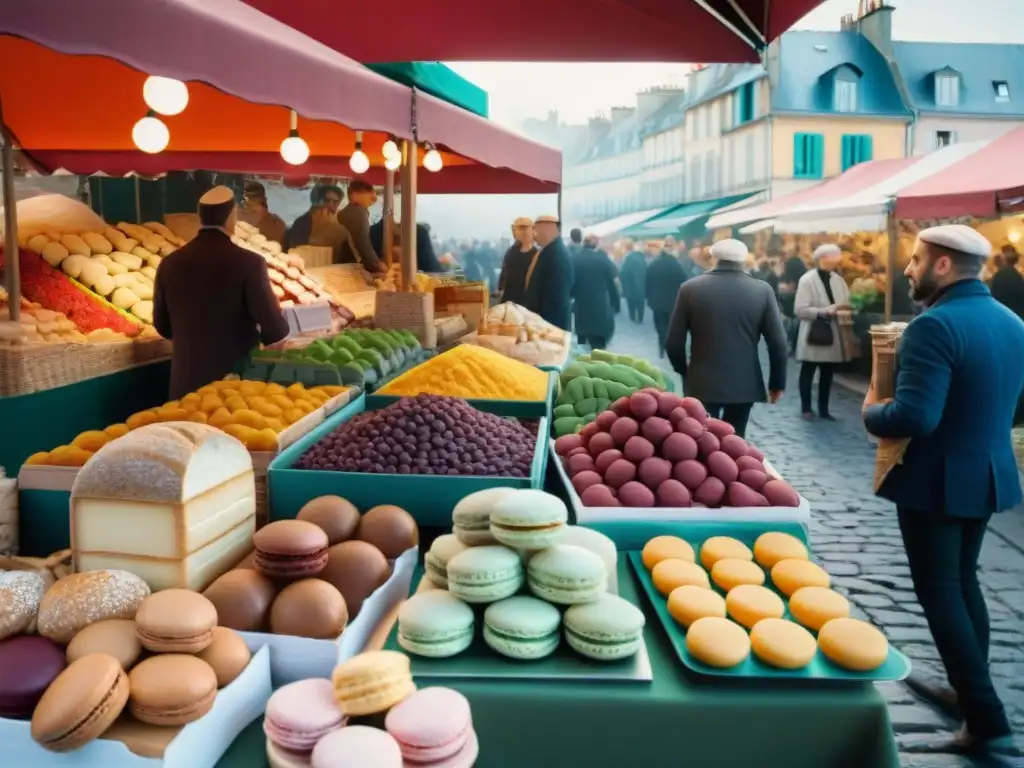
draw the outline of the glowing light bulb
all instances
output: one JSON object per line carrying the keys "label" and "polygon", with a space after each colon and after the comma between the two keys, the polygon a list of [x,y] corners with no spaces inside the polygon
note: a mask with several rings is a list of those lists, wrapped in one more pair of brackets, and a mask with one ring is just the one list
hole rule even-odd
{"label": "glowing light bulb", "polygon": [[424,155],[423,162],[423,166],[427,171],[434,172],[440,171],[443,167],[443,161],[440,153],[435,149],[431,149]]}
{"label": "glowing light bulb", "polygon": [[389,139],[382,145],[382,155],[386,160],[396,156],[400,157],[400,151],[395,141],[390,139]]}
{"label": "glowing light bulb", "polygon": [[164,115],[171,116],[179,114],[186,108],[189,100],[189,93],[185,83],[175,79],[157,76],[149,76],[145,82],[143,88],[143,95],[146,105],[155,112]]}
{"label": "glowing light bulb", "polygon": [[395,171],[401,166],[401,154],[393,154],[393,155],[385,156],[385,168],[390,171]]}
{"label": "glowing light bulb", "polygon": [[364,173],[370,168],[370,162],[368,157],[362,150],[357,148],[350,158],[349,165],[353,173],[360,174]]}
{"label": "glowing light bulb", "polygon": [[297,132],[293,132],[281,142],[280,153],[283,159],[288,163],[292,165],[302,165],[308,160],[310,153],[309,147],[305,140],[300,137]]}
{"label": "glowing light bulb", "polygon": [[1021,233],[1017,230],[1011,230],[1008,234],[1008,239],[1011,243],[1015,244],[1019,242],[1021,238]]}
{"label": "glowing light bulb", "polygon": [[147,115],[138,121],[132,129],[132,138],[134,143],[140,150],[149,154],[156,154],[161,152],[168,146],[170,137],[168,127],[159,119],[151,115]]}

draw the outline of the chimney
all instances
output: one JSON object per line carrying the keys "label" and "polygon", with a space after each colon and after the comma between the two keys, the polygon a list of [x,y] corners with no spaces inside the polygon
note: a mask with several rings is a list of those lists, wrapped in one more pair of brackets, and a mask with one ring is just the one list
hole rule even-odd
{"label": "chimney", "polygon": [[672,99],[683,93],[683,88],[671,86],[657,86],[637,93],[637,114],[639,119],[643,120],[658,110]]}
{"label": "chimney", "polygon": [[619,125],[624,121],[632,116],[636,112],[636,108],[632,107],[614,106],[611,109],[611,126],[615,127]]}
{"label": "chimney", "polygon": [[892,23],[892,13],[895,9],[885,0],[861,0],[857,22],[857,30],[888,60],[893,57]]}

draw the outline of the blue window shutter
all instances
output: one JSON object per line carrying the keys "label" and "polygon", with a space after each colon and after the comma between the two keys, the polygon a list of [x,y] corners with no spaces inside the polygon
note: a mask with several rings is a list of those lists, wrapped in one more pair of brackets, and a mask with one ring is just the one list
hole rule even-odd
{"label": "blue window shutter", "polygon": [[733,128],[741,125],[743,121],[742,116],[742,89],[733,92]]}
{"label": "blue window shutter", "polygon": [[802,177],[808,175],[809,171],[807,164],[807,135],[798,133],[794,135],[793,163],[794,161],[793,174],[794,177]]}
{"label": "blue window shutter", "polygon": [[873,137],[870,135],[864,135],[860,137],[861,146],[859,153],[859,161],[864,162],[873,160]]}
{"label": "blue window shutter", "polygon": [[759,116],[758,109],[758,101],[759,81],[756,81],[750,84],[751,94],[751,119],[755,119]]}
{"label": "blue window shutter", "polygon": [[812,134],[811,139],[812,160],[810,164],[811,168],[811,176],[814,178],[822,178],[823,174],[824,136],[821,134]]}
{"label": "blue window shutter", "polygon": [[857,137],[846,135],[841,136],[841,169],[845,172],[850,166],[854,164],[853,156],[855,151],[854,147]]}

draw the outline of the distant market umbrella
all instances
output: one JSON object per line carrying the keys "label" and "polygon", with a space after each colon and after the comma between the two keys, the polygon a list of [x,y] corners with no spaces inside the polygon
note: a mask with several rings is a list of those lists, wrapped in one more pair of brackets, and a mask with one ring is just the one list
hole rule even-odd
{"label": "distant market umbrella", "polygon": [[[245,0],[250,5],[360,62],[436,61],[683,62],[759,62],[762,49],[824,0],[555,0],[502,0],[499,13],[493,4],[479,0],[395,0],[385,3],[356,3],[351,0]],[[529,35],[515,34],[509,25],[510,18],[530,24]]]}

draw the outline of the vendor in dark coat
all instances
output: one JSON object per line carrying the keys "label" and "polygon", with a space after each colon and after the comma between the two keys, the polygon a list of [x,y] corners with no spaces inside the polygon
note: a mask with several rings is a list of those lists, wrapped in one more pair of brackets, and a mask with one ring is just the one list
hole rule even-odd
{"label": "vendor in dark coat", "polygon": [[580,250],[573,258],[573,271],[574,277],[573,290],[575,331],[580,343],[587,344],[593,349],[605,349],[614,332],[615,324],[614,316],[620,312],[620,298],[616,283],[617,271],[608,255],[598,248],[599,241],[596,236],[587,236]]}
{"label": "vendor in dark coat", "polygon": [[285,241],[281,243],[285,250],[309,244],[313,227],[313,215],[316,208],[325,207],[333,214],[337,213],[343,198],[343,194],[340,187],[332,185],[315,185],[312,190],[310,196],[311,207],[307,212],[296,218],[285,236]]}
{"label": "vendor in dark coat", "polygon": [[622,292],[627,304],[630,320],[642,324],[644,317],[645,279],[648,265],[644,254],[639,250],[635,248],[634,243],[630,238],[623,243],[627,251],[619,271],[619,277],[622,288]]}
{"label": "vendor in dark coat", "polygon": [[990,287],[993,298],[1005,306],[1020,318],[1024,319],[1024,278],[1018,269],[1019,255],[1013,246],[1005,246],[1002,250],[1002,261],[1003,265],[993,276]]}
{"label": "vendor in dark coat", "polygon": [[536,311],[537,307],[528,307],[527,302],[527,288],[532,278],[538,259],[539,250],[534,241],[534,222],[527,217],[519,217],[512,223],[512,231],[515,241],[504,255],[498,282],[498,290],[501,302],[512,302]]}
{"label": "vendor in dark coat", "polygon": [[661,251],[646,268],[645,281],[645,297],[652,310],[654,324],[657,335],[660,356],[664,358],[666,341],[671,317],[679,290],[688,277],[685,268],[671,252]]}
{"label": "vendor in dark coat", "polygon": [[541,248],[537,261],[537,265],[527,287],[526,296],[526,306],[557,327],[571,331],[571,302],[574,280],[573,265],[567,248],[560,235],[558,217],[547,215],[537,218],[534,229],[537,243]]}
{"label": "vendor in dark coat", "polygon": [[174,400],[240,369],[252,350],[260,344],[273,345],[284,340],[289,335],[289,326],[272,291],[266,262],[260,255],[235,245],[230,238],[237,220],[237,208],[232,190],[219,185],[206,193],[199,202],[200,231],[194,239],[162,261],[155,280],[154,309],[154,326],[161,336],[173,342],[170,398]]}
{"label": "vendor in dark coat", "polygon": [[[425,223],[418,223],[416,228],[417,240],[416,254],[417,270],[421,272],[436,273],[444,271],[438,258],[431,239],[429,226]],[[384,221],[382,219],[371,225],[369,231],[370,241],[375,252],[380,255],[381,260],[386,260],[386,251],[384,247]],[[394,237],[394,245],[400,245],[400,227],[397,222],[393,227]]]}

